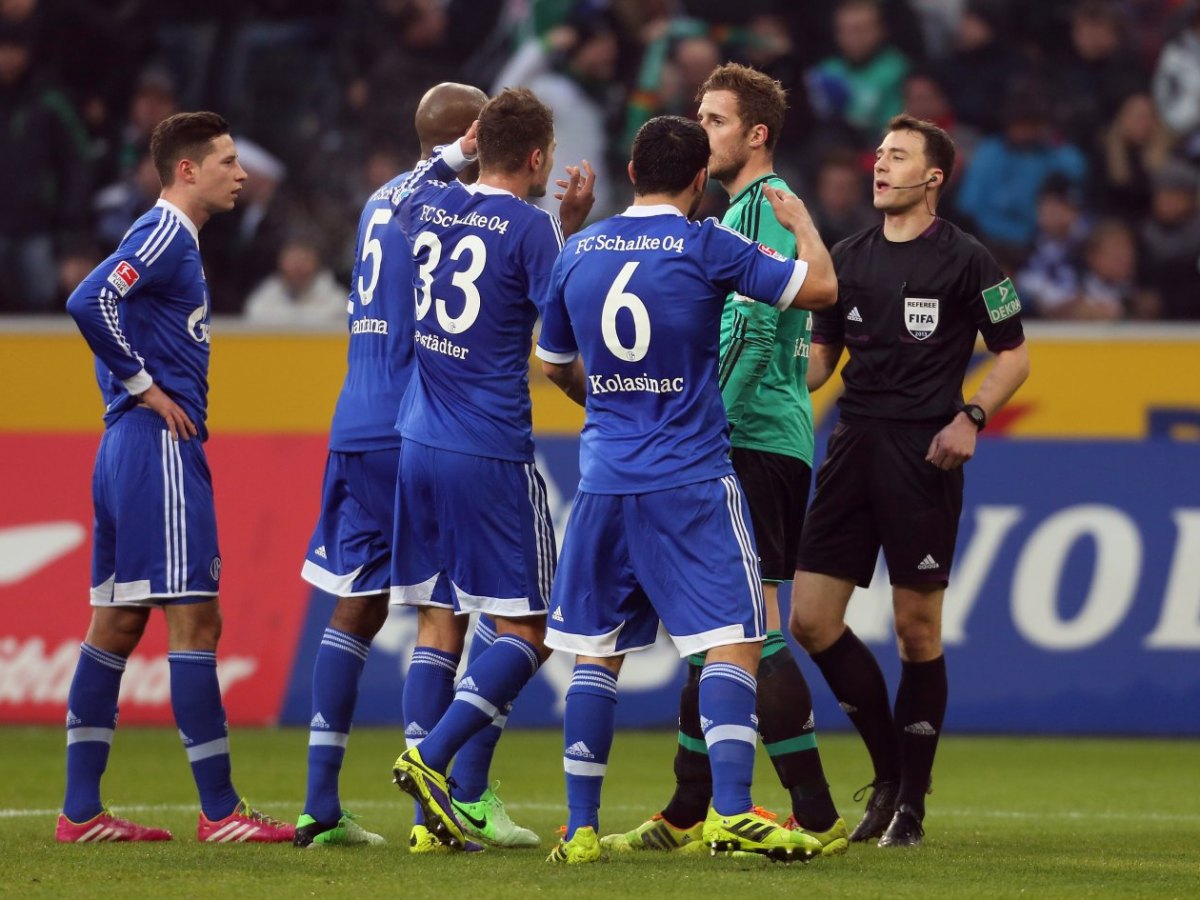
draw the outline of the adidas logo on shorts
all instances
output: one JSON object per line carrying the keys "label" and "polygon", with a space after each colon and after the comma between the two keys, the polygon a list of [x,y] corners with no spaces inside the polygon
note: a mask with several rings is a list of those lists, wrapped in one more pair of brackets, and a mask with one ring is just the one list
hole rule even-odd
{"label": "adidas logo on shorts", "polygon": [[594,755],[583,741],[577,741],[565,750],[565,755],[572,756],[580,758],[593,759]]}
{"label": "adidas logo on shorts", "polygon": [[905,726],[904,731],[911,734],[925,736],[935,736],[937,732],[928,721],[921,721]]}
{"label": "adidas logo on shorts", "polygon": [[927,554],[917,567],[921,571],[937,569],[940,565],[935,561],[931,555]]}
{"label": "adidas logo on shorts", "polygon": [[857,307],[855,305],[846,316],[847,321],[862,323],[863,319]]}
{"label": "adidas logo on shorts", "polygon": [[560,622],[564,622],[564,618],[561,612],[561,606],[556,607],[551,617],[553,621]]}
{"label": "adidas logo on shorts", "polygon": [[318,711],[313,717],[310,723],[310,728],[315,728],[328,729],[329,725],[320,712]]}
{"label": "adidas logo on shorts", "polygon": [[314,555],[315,555],[323,559],[327,559],[327,555],[325,546],[321,545],[314,551]]}

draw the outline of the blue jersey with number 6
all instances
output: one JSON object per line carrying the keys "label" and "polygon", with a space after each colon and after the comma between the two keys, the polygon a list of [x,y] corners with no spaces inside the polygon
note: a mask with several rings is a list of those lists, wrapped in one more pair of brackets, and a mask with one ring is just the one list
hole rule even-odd
{"label": "blue jersey with number 6", "polygon": [[367,201],[360,216],[348,306],[348,330],[347,373],[333,415],[329,449],[344,452],[358,452],[398,447],[401,439],[395,428],[396,414],[411,376],[413,352],[411,338],[413,316],[411,255],[407,240],[393,220],[393,203],[410,173],[404,173],[376,190]]}
{"label": "blue jersey with number 6", "polygon": [[490,186],[426,181],[402,196],[396,207],[396,221],[411,242],[414,268],[415,322],[411,335],[416,365],[412,383],[403,401],[396,426],[405,439],[442,449],[516,462],[532,462],[533,448],[527,362],[534,326],[551,268],[562,244],[561,225],[555,217],[507,192]]}
{"label": "blue jersey with number 6", "polygon": [[567,241],[550,279],[537,355],[544,360],[565,365],[581,353],[587,377],[586,420],[581,439],[581,491],[604,494],[635,494],[681,486],[731,474],[727,420],[717,381],[721,311],[730,290],[787,309],[807,275],[807,262],[789,260],[710,219],[700,223],[691,222],[672,206],[634,206],[619,215],[590,226]]}

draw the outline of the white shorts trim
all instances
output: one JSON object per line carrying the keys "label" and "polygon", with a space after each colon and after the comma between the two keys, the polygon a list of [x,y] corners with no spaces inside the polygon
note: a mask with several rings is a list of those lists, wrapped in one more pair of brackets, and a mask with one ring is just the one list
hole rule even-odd
{"label": "white shorts trim", "polygon": [[418,584],[410,585],[391,585],[389,593],[389,603],[395,605],[424,606],[438,608],[453,609],[453,605],[433,602],[432,597],[439,576],[436,574],[427,580]]}
{"label": "white shorts trim", "polygon": [[113,583],[115,578],[111,577],[101,585],[93,587],[90,592],[90,605],[98,607],[119,606],[130,606],[139,607],[160,605],[161,601],[191,597],[218,597],[219,591],[191,591],[156,593],[150,593],[150,580],[125,583]]}
{"label": "white shorts trim", "polygon": [[654,645],[653,641],[647,644],[618,650],[616,646],[619,634],[623,628],[624,622],[612,631],[599,635],[580,635],[556,630],[549,626],[544,641],[545,645],[553,650],[600,658],[609,657],[619,657],[628,653],[637,652],[649,649]]}
{"label": "white shorts trim", "polygon": [[352,597],[371,596],[388,592],[384,590],[368,591],[352,591],[355,582],[364,569],[362,565],[349,574],[338,574],[330,571],[309,560],[305,560],[301,572],[302,579],[323,591],[337,597]]}
{"label": "white shorts trim", "polygon": [[736,643],[762,643],[765,639],[765,635],[746,636],[742,624],[732,624],[701,633],[681,636],[669,635],[681,658],[704,652],[713,648]]}

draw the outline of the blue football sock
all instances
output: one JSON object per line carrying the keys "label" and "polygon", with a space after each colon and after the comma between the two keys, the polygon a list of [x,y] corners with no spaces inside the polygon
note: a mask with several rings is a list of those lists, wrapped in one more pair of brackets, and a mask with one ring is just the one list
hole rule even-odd
{"label": "blue football sock", "polygon": [[337,822],[342,813],[338,784],[358,694],[359,682],[370,647],[370,641],[332,628],[326,628],[317,652],[313,671],[307,790],[303,811],[321,823]]}
{"label": "blue football sock", "polygon": [[[453,796],[461,802],[477,802],[488,788],[490,769],[495,750],[511,709],[511,704],[507,704],[488,725],[471,736],[454,757],[452,774],[454,779]],[[468,665],[474,663],[494,642],[497,636],[493,622],[487,615],[479,615],[468,655]]]}
{"label": "blue football sock", "polygon": [[[459,656],[428,647],[416,646],[413,651],[403,690],[403,711],[405,726],[406,747],[410,748],[419,747],[429,732],[443,717],[453,698],[453,685],[459,662]],[[424,824],[424,818],[419,804],[415,804],[414,824]]]}
{"label": "blue football sock", "polygon": [[227,724],[221,699],[215,651],[170,651],[168,655],[172,709],[193,773],[204,815],[212,822],[230,815],[237,808],[240,799],[232,783]]}
{"label": "blue football sock", "polygon": [[467,669],[456,690],[453,701],[442,718],[421,744],[421,758],[432,768],[444,772],[455,754],[474,733],[487,726],[503,708],[513,700],[539,667],[540,659],[534,646],[516,635],[506,634],[501,636]]}
{"label": "blue football sock", "polygon": [[84,643],[80,646],[81,654],[69,689],[66,722],[67,733],[66,784],[63,812],[72,822],[82,823],[101,813],[100,782],[105,770],[117,719],[118,695],[126,662],[125,658]]}
{"label": "blue football sock", "polygon": [[564,766],[569,813],[566,840],[571,840],[577,828],[589,826],[597,830],[601,791],[614,734],[617,697],[617,676],[599,665],[577,664],[567,693],[564,720]]}
{"label": "blue football sock", "polygon": [[721,816],[730,816],[752,809],[751,788],[757,737],[755,714],[756,679],[737,665],[717,662],[704,665],[700,681],[700,714],[713,777],[713,807]]}

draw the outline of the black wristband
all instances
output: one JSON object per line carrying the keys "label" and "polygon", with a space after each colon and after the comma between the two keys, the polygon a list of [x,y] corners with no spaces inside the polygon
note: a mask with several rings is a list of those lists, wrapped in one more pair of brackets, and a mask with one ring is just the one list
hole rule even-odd
{"label": "black wristband", "polygon": [[984,409],[980,406],[976,404],[965,404],[960,407],[960,412],[964,413],[975,427],[977,431],[982,431],[986,425],[987,421],[987,415]]}

